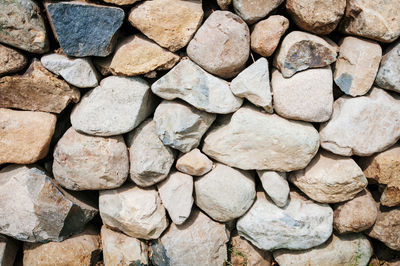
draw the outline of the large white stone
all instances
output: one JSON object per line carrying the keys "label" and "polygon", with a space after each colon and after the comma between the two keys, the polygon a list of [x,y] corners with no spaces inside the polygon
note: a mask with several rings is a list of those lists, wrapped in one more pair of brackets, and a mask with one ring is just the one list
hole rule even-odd
{"label": "large white stone", "polygon": [[263,188],[267,194],[275,204],[279,207],[283,207],[287,204],[290,190],[289,184],[287,180],[287,174],[282,172],[268,171],[256,171],[261,181]]}

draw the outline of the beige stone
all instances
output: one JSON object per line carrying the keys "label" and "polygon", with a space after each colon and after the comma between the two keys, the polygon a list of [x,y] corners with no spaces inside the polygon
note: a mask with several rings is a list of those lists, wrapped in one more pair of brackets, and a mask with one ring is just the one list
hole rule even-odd
{"label": "beige stone", "polygon": [[378,70],[382,55],[382,50],[379,44],[376,42],[355,37],[345,37],[340,45],[338,58],[335,64],[334,79],[337,86],[344,92],[352,96],[358,96],[366,94],[371,88],[374,82]]}
{"label": "beige stone", "polygon": [[60,113],[71,101],[78,102],[80,97],[80,92],[76,88],[72,88],[64,81],[59,79],[53,74],[44,68],[40,62],[36,60],[34,60],[24,75],[11,76],[7,76],[0,78],[0,107],[16,108],[26,110]]}
{"label": "beige stone", "polygon": [[189,43],[187,49],[187,53],[190,58],[204,69],[212,74],[225,78],[230,78],[235,76],[244,68],[250,52],[250,33],[247,24],[238,16],[228,11],[215,11],[210,15],[198,30],[193,38]]}
{"label": "beige stone", "polygon": [[379,240],[385,244],[385,245],[394,250],[400,251],[400,207],[393,208],[389,209],[381,206],[378,209],[378,213],[376,221],[374,225],[368,232],[368,236]]}
{"label": "beige stone", "polygon": [[252,24],[265,17],[278,7],[284,0],[232,0],[234,9],[237,14],[244,20],[249,24]]}
{"label": "beige stone", "polygon": [[179,61],[180,57],[177,55],[161,47],[144,36],[134,35],[122,41],[116,49],[116,50],[110,65],[111,71],[116,75],[120,75],[133,76],[150,72],[154,70],[166,70],[170,69]]}
{"label": "beige stone", "polygon": [[0,44],[0,75],[17,72],[21,70],[25,67],[27,63],[27,59],[23,54],[16,50]]}
{"label": "beige stone", "polygon": [[264,190],[274,203],[279,207],[284,207],[288,203],[290,190],[289,184],[287,180],[287,174],[283,172],[267,171],[262,171],[258,170],[257,173],[261,182],[262,186]]}
{"label": "beige stone", "polygon": [[217,2],[218,6],[222,9],[220,10],[228,10],[230,5],[232,1],[233,0],[217,0]]}
{"label": "beige stone", "polygon": [[382,42],[392,42],[400,36],[400,23],[398,11],[400,8],[400,2],[397,0],[348,0],[347,3],[345,15],[341,23],[340,28],[343,33],[359,36],[376,40]]}
{"label": "beige stone", "polygon": [[314,68],[323,67],[335,62],[338,49],[337,45],[330,40],[322,38],[312,34],[300,31],[292,31],[284,38],[274,58],[273,65],[281,71],[282,75],[286,78],[293,76],[297,72],[310,68]]}
{"label": "beige stone", "polygon": [[289,26],[289,20],[283,16],[277,15],[273,15],[264,20],[260,21],[255,25],[253,30],[251,34],[251,50],[263,56],[268,57],[272,55],[277,47],[281,38],[288,28]]}
{"label": "beige stone", "polygon": [[140,0],[103,0],[104,2],[113,4],[118,5],[130,5],[135,3],[139,1]]}
{"label": "beige stone", "polygon": [[11,163],[28,164],[33,163],[43,158],[47,155],[52,137],[54,133],[57,119],[55,115],[42,112],[20,111],[0,108],[0,165],[6,163]]}
{"label": "beige stone", "polygon": [[187,1],[181,0],[154,0],[152,1],[145,1],[133,7],[128,18],[130,23],[148,37],[153,40],[161,46],[166,48],[173,52],[185,47],[201,24],[203,18],[202,1],[200,0]]}
{"label": "beige stone", "polygon": [[332,32],[337,26],[344,13],[346,5],[346,0],[323,0],[325,1],[317,0],[286,0],[286,8],[297,26],[304,30],[309,31],[316,34],[328,34]]}
{"label": "beige stone", "polygon": [[213,162],[204,154],[198,149],[196,148],[189,152],[184,154],[180,157],[178,159],[176,163],[176,169],[184,173],[195,176],[200,176],[205,174],[209,172],[213,167]]}
{"label": "beige stone", "polygon": [[231,241],[232,245],[231,260],[231,266],[241,266],[245,265],[250,266],[268,266],[272,265],[272,254],[267,251],[259,249],[251,244],[245,239],[238,235],[233,236]]}

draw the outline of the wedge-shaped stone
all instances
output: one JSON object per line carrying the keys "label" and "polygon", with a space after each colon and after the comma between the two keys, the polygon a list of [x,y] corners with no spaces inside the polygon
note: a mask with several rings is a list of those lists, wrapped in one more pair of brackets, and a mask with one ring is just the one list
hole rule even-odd
{"label": "wedge-shaped stone", "polygon": [[278,7],[284,0],[258,0],[254,1],[246,0],[232,0],[234,9],[237,14],[244,20],[249,24],[252,24],[261,19],[265,17]]}
{"label": "wedge-shaped stone", "polygon": [[286,173],[281,172],[269,171],[256,171],[261,181],[262,186],[264,190],[274,203],[279,207],[284,207],[287,203],[289,199],[289,195],[290,189]]}
{"label": "wedge-shaped stone", "polygon": [[319,147],[319,137],[317,132],[311,124],[303,122],[291,121],[274,114],[263,113],[256,109],[250,106],[245,106],[240,109],[231,116],[223,118],[218,125],[207,134],[204,140],[202,151],[206,154],[214,159],[230,166],[246,170],[256,169],[257,170],[272,170],[285,172],[302,169],[308,164],[317,152]]}
{"label": "wedge-shaped stone", "polygon": [[396,92],[400,92],[400,41],[397,41],[395,44],[387,49],[384,56],[382,58],[378,72],[375,80],[375,84],[376,84],[381,88],[394,91]]}
{"label": "wedge-shaped stone", "polygon": [[378,215],[376,221],[374,225],[368,232],[368,236],[379,240],[385,244],[385,245],[394,250],[400,251],[400,223],[399,225],[400,217],[400,207],[392,208],[388,208],[381,205],[378,209]]}
{"label": "wedge-shaped stone", "polygon": [[21,70],[25,67],[28,62],[26,57],[23,54],[16,50],[0,44],[0,75],[17,72]]}

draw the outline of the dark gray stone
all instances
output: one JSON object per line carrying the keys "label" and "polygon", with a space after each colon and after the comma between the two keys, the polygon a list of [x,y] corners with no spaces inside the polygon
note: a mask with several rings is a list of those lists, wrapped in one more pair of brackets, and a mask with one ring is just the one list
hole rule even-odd
{"label": "dark gray stone", "polygon": [[104,57],[108,55],[112,52],[114,45],[114,37],[117,31],[122,25],[124,17],[124,11],[120,8],[81,3],[79,2],[60,2],[56,3],[50,3],[46,4],[46,9],[54,32],[62,49],[67,55],[76,57],[95,56],[99,56]]}

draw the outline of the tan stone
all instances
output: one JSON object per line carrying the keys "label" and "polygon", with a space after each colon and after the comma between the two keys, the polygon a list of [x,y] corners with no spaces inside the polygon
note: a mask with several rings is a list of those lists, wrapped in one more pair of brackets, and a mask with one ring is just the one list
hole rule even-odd
{"label": "tan stone", "polygon": [[151,1],[145,1],[132,8],[128,18],[130,23],[148,37],[153,40],[161,46],[166,48],[173,52],[185,47],[201,24],[203,18],[202,1],[198,0],[187,1],[183,0],[153,0]]}
{"label": "tan stone", "polygon": [[342,20],[340,26],[341,31],[348,34],[361,36],[367,38],[373,39],[382,42],[391,42],[398,38],[400,34],[400,22],[399,17],[400,1],[396,0],[348,0],[346,8],[345,16]]}
{"label": "tan stone", "polygon": [[177,160],[176,165],[177,170],[178,170],[184,173],[195,176],[199,176],[203,175],[207,173],[211,170],[213,166],[213,162],[204,154],[198,149],[196,148],[189,152],[184,154]]}
{"label": "tan stone", "polygon": [[251,34],[251,50],[263,56],[267,57],[272,55],[277,47],[282,36],[285,33],[289,26],[289,20],[283,16],[277,15],[273,15],[264,20],[260,21],[255,25],[253,30]]}
{"label": "tan stone", "polygon": [[177,55],[161,47],[144,36],[134,35],[122,41],[116,49],[116,50],[110,65],[111,71],[116,75],[124,75],[131,76],[148,73],[154,70],[166,70],[170,69],[179,61],[180,57]]}
{"label": "tan stone", "polygon": [[346,5],[346,0],[286,0],[286,8],[294,21],[301,29],[306,30],[312,32],[316,34],[328,34],[332,32],[337,26],[340,20],[344,13]]}
{"label": "tan stone", "polygon": [[141,0],[103,0],[104,2],[113,4],[118,5],[130,5],[135,3]]}
{"label": "tan stone", "polygon": [[0,107],[16,108],[25,110],[50,112],[59,113],[67,106],[70,101],[79,102],[80,94],[79,90],[72,88],[64,81],[59,79],[53,74],[44,68],[40,62],[36,60],[34,60],[24,75],[10,76],[6,76],[0,79]]}
{"label": "tan stone", "polygon": [[400,251],[400,207],[394,208],[389,209],[382,206],[380,206],[378,210],[378,215],[376,221],[374,225],[368,233],[368,236],[379,240],[391,249]]}
{"label": "tan stone", "polygon": [[26,58],[23,54],[14,49],[5,46],[0,44],[0,75],[17,72],[21,70],[25,67],[27,63],[27,59]]}
{"label": "tan stone", "polygon": [[268,266],[272,265],[272,254],[267,251],[259,249],[251,244],[245,239],[239,235],[235,235],[231,241],[232,245],[231,260],[231,266],[241,266],[245,265],[250,266]]}
{"label": "tan stone", "polygon": [[98,231],[92,227],[90,227],[80,234],[60,242],[51,242],[42,244],[32,243],[24,243],[23,258],[23,265],[41,266],[64,265],[73,266],[92,265],[99,261],[101,256],[101,248],[100,239]]}
{"label": "tan stone", "polygon": [[33,163],[40,159],[44,158],[48,153],[50,142],[54,133],[57,119],[55,115],[41,112],[21,111],[17,111],[8,109],[0,108],[0,164],[7,163],[11,163],[28,164]]}
{"label": "tan stone", "polygon": [[366,94],[371,88],[374,82],[378,70],[382,55],[382,50],[379,44],[376,42],[355,37],[345,37],[340,45],[338,58],[335,64],[334,79],[335,82],[343,92],[352,96],[358,96]]}
{"label": "tan stone", "polygon": [[244,20],[249,24],[252,24],[261,19],[265,17],[278,7],[284,0],[232,0],[234,9],[237,14]]}
{"label": "tan stone", "polygon": [[217,2],[218,6],[222,9],[220,10],[228,10],[229,8],[230,3],[231,5],[232,0],[217,0]]}

